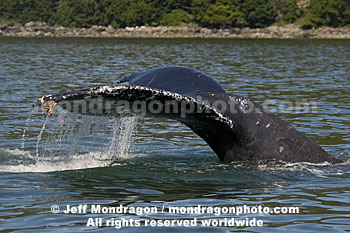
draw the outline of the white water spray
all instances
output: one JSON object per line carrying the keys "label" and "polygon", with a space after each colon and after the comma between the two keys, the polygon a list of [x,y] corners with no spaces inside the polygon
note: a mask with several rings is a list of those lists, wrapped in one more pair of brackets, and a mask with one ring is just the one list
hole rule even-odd
{"label": "white water spray", "polygon": [[112,154],[112,150],[110,149],[114,149],[115,153],[121,158],[128,158],[130,157],[128,153],[131,145],[133,143],[133,139],[132,137],[135,131],[135,130],[137,123],[137,118],[135,117],[123,117],[125,118],[121,118],[120,127],[120,131],[118,135],[114,135],[115,138],[116,136],[118,140],[115,141],[118,143],[117,146],[111,144],[112,148],[111,146],[108,152]]}
{"label": "white water spray", "polygon": [[[34,147],[35,149],[35,154],[34,158],[36,166],[45,165],[47,168],[52,163],[52,167],[57,166],[57,170],[74,169],[80,169],[85,168],[106,166],[110,165],[119,159],[126,159],[136,157],[130,152],[137,123],[137,117],[129,117],[115,118],[79,115],[60,110],[55,115],[50,117],[46,117],[38,134]],[[26,135],[29,130],[27,126],[23,133],[22,146],[25,151],[28,142],[24,143]],[[38,126],[36,127],[37,131],[40,127]]]}
{"label": "white water spray", "polygon": [[39,159],[39,144],[40,142],[44,131],[47,123],[48,121],[48,116],[46,116],[44,123],[37,137],[36,148],[36,161],[40,160]]}

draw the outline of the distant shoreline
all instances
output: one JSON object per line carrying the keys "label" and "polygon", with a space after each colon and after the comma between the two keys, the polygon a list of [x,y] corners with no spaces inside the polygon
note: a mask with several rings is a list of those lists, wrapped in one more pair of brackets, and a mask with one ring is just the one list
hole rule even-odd
{"label": "distant shoreline", "polygon": [[264,28],[255,29],[245,28],[217,29],[213,29],[194,27],[189,26],[179,27],[160,26],[156,27],[148,27],[144,26],[138,27],[114,28],[110,26],[93,26],[90,28],[67,28],[60,26],[50,26],[41,22],[27,22],[24,26],[11,24],[0,24],[0,37],[30,37],[67,38],[81,37],[92,38],[250,38],[273,39],[301,39],[305,38],[316,39],[350,39],[350,27],[338,28],[323,27],[316,29],[304,30],[297,26],[292,24],[284,26],[272,26]]}

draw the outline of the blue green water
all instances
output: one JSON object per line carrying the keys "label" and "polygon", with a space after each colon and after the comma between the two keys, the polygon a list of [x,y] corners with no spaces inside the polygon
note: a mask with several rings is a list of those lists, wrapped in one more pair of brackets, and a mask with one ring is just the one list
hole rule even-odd
{"label": "blue green water", "polygon": [[[147,232],[151,231],[172,232],[232,232],[236,231],[257,232],[350,232],[350,123],[350,43],[346,40],[261,40],[143,39],[0,39],[0,232],[116,232],[116,228],[112,226],[87,226],[88,218],[117,219],[132,219],[141,221],[141,226],[123,227],[117,231],[130,232]],[[227,164],[221,163],[215,154],[201,139],[180,123],[164,119],[139,119],[127,156],[120,156],[108,146],[113,138],[114,119],[104,119],[108,125],[99,129],[98,135],[84,135],[96,138],[94,146],[84,146],[84,151],[72,144],[56,144],[47,139],[68,135],[56,133],[64,126],[75,127],[75,123],[68,122],[75,116],[63,116],[57,112],[47,119],[47,125],[39,141],[38,136],[46,118],[44,114],[36,112],[29,117],[32,103],[42,96],[50,93],[55,94],[82,88],[111,84],[124,75],[144,70],[169,65],[179,65],[198,69],[219,81],[228,92],[248,97],[261,104],[268,103],[269,109],[290,123],[320,145],[329,153],[345,161],[340,165],[317,164],[264,164],[235,162]],[[300,214],[265,214],[253,213],[216,215],[209,213],[193,214],[169,213],[169,207],[194,207],[199,205],[209,207],[255,206],[276,207],[300,207]],[[100,204],[109,207],[157,207],[158,213],[138,215],[133,213],[107,214],[63,214],[66,205],[77,206],[81,204],[94,205]],[[261,219],[265,226],[259,227],[201,226],[201,220],[219,219]],[[197,226],[158,227],[145,226],[145,220],[191,220],[196,218]],[[299,102],[312,103],[315,108],[312,112],[296,108],[293,104]],[[65,139],[73,141],[82,136],[77,125],[76,134]],[[51,205],[58,205],[61,210],[55,214],[51,212]],[[104,155],[114,160],[111,166],[103,160]],[[87,120],[78,116],[77,121],[84,127]],[[286,103],[292,103],[291,108],[286,108]],[[36,163],[37,156],[43,159]],[[103,121],[95,118],[95,122]]]}

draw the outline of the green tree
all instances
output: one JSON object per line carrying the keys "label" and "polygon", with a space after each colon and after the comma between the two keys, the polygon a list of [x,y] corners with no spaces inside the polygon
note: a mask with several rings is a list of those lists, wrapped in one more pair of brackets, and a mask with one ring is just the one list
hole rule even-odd
{"label": "green tree", "polygon": [[165,14],[160,21],[161,26],[162,25],[175,26],[180,26],[184,24],[190,24],[192,21],[194,17],[190,14],[184,10],[180,9],[177,9],[173,10],[169,13]]}
{"label": "green tree", "polygon": [[297,1],[295,0],[287,0],[286,5],[282,10],[283,17],[283,21],[287,23],[292,23],[301,16],[302,12],[302,11],[297,5]]}
{"label": "green tree", "polygon": [[61,0],[59,4],[57,12],[55,16],[55,23],[62,26],[69,27],[88,27],[94,25],[96,22],[95,15],[94,15],[97,9],[97,3],[93,0]]}
{"label": "green tree", "polygon": [[269,26],[276,21],[275,20],[275,19],[277,15],[275,7],[272,1],[273,0],[242,0],[242,10],[245,16],[245,19],[251,28],[259,28]]}
{"label": "green tree", "polygon": [[311,0],[310,5],[310,9],[306,16],[304,21],[303,28],[309,28],[323,26],[337,27],[341,26],[350,25],[350,0]]}
{"label": "green tree", "polygon": [[53,16],[55,11],[55,7],[58,1],[48,0],[0,0],[0,18],[4,20],[10,20],[18,22],[24,25],[26,22],[33,21],[49,22]]}
{"label": "green tree", "polygon": [[197,17],[198,22],[201,26],[212,27],[240,27],[248,25],[245,20],[244,15],[241,11],[238,1],[226,0],[218,0],[211,3],[206,2],[202,5],[206,8],[204,10],[203,8],[198,12]]}
{"label": "green tree", "polygon": [[110,24],[115,27],[138,26],[145,25],[149,25],[152,21],[152,15],[154,10],[150,4],[144,0],[109,0],[105,2],[106,7],[103,13],[104,15],[102,21],[105,24]]}

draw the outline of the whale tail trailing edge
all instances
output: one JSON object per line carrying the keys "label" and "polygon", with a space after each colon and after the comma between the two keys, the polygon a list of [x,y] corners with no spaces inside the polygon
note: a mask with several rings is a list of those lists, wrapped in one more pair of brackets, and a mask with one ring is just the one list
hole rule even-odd
{"label": "whale tail trailing edge", "polygon": [[78,114],[120,116],[131,115],[139,115],[174,119],[185,124],[194,132],[207,142],[220,159],[225,162],[247,160],[280,160],[290,162],[308,162],[317,163],[324,162],[337,163],[341,161],[325,152],[320,146],[310,140],[303,134],[299,132],[286,122],[264,109],[258,104],[245,98],[228,94],[214,79],[196,70],[182,67],[166,67],[146,71],[129,76],[119,80],[117,86],[105,86],[85,89],[57,95],[50,95],[40,98],[37,104],[42,106],[50,116],[57,104],[64,109]]}

